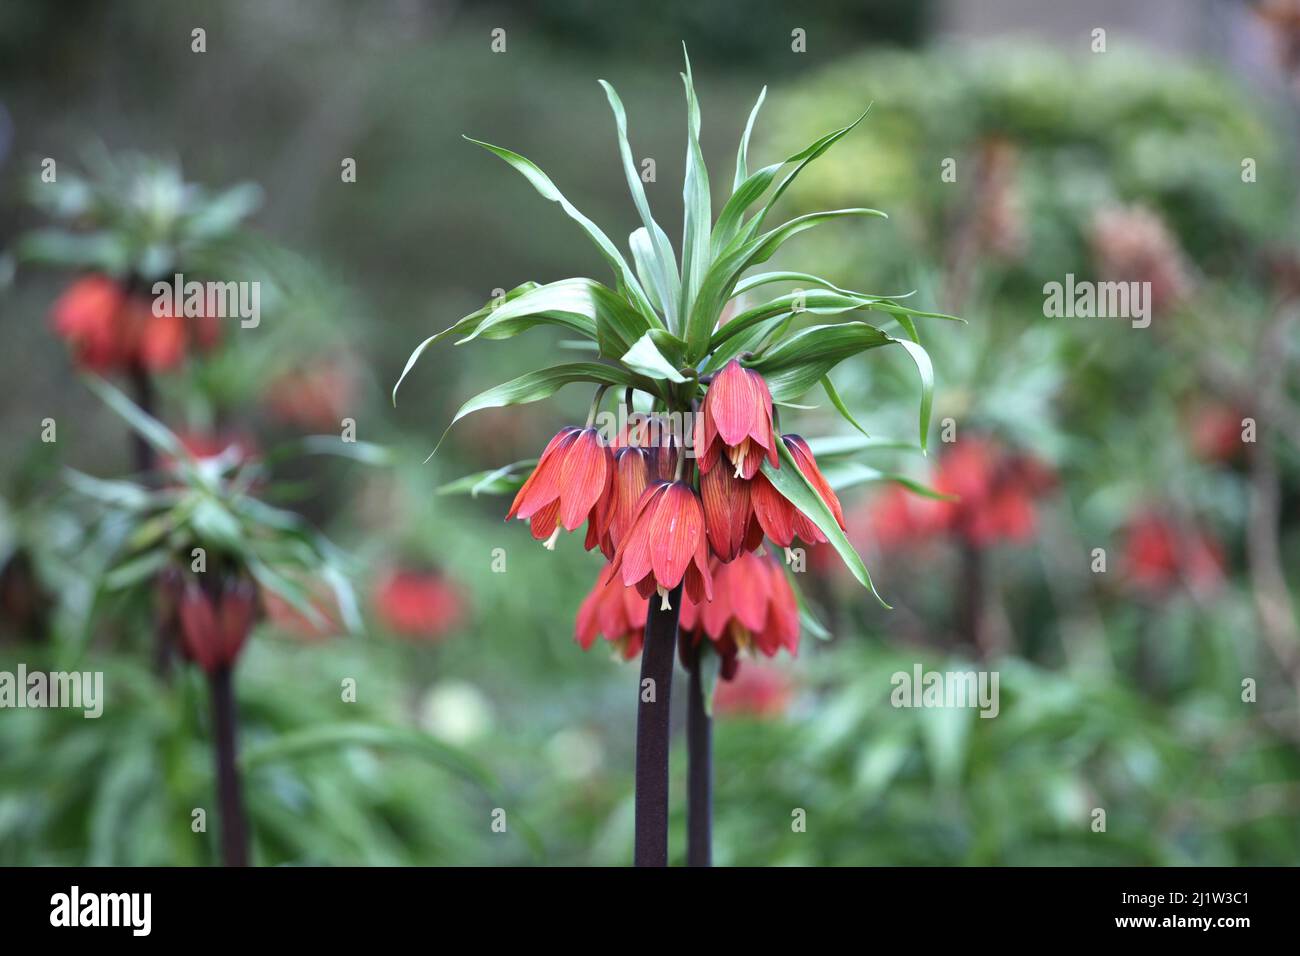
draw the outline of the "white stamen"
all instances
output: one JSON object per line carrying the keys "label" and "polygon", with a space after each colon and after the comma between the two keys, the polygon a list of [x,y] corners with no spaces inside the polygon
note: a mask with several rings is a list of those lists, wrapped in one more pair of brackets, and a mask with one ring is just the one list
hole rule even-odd
{"label": "white stamen", "polygon": [[548,539],[542,544],[545,549],[553,551],[555,549],[558,536],[560,532],[560,528],[557,526]]}
{"label": "white stamen", "polygon": [[671,610],[671,606],[669,600],[669,591],[660,585],[657,589],[661,599],[661,603],[660,610]]}

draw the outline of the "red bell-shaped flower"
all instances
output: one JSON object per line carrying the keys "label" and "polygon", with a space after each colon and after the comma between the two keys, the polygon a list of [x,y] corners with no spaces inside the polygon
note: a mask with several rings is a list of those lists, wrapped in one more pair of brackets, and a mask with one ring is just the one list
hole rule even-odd
{"label": "red bell-shaped flower", "polygon": [[[751,494],[754,512],[763,531],[773,542],[782,547],[789,546],[796,536],[807,544],[825,543],[828,539],[812,521],[776,490],[761,472],[752,483]],[[841,529],[846,527],[841,505],[829,483],[821,472],[809,447],[801,436],[790,434],[782,437],[799,470],[819,494],[830,509]]]}
{"label": "red bell-shaped flower", "polygon": [[[596,506],[609,491],[614,475],[612,455],[596,428],[566,426],[551,441],[543,452],[536,467],[519,491],[506,517],[507,521],[515,517],[530,521],[530,529],[534,538],[545,542],[546,547],[553,548],[560,527],[572,532],[589,519],[597,519]],[[588,537],[588,549],[596,544]]]}
{"label": "red bell-shaped flower", "polygon": [[574,637],[585,651],[591,647],[598,635],[619,648],[624,659],[634,658],[641,651],[648,612],[648,599],[640,595],[635,588],[625,586],[613,572],[613,565],[606,565],[602,569],[593,589],[582,602],[577,615]]}
{"label": "red bell-shaped flower", "polygon": [[782,568],[770,557],[745,552],[729,563],[714,562],[712,570],[714,578],[713,601],[703,604],[689,601],[684,603],[679,620],[679,630],[695,644],[705,635],[712,641],[724,664],[724,677],[735,672],[734,658],[739,651],[752,648],[771,658],[783,647],[793,655],[797,653],[800,633],[799,609],[794,592]]}
{"label": "red bell-shaped flower", "polygon": [[206,672],[210,674],[235,662],[255,620],[257,592],[251,582],[242,578],[228,578],[211,587],[205,587],[195,580],[186,583],[179,600],[178,611],[185,654]]}
{"label": "red bell-shaped flower", "polygon": [[636,586],[641,596],[648,597],[658,590],[664,607],[668,607],[668,593],[684,580],[684,590],[697,604],[712,599],[712,580],[708,565],[708,548],[703,511],[699,498],[691,486],[681,480],[652,482],[641,497],[626,537],[616,551],[611,567],[625,586]]}
{"label": "red bell-shaped flower", "polygon": [[763,531],[755,516],[752,501],[751,490],[754,483],[737,477],[728,468],[714,468],[700,478],[700,490],[708,539],[713,553],[724,562],[733,560],[742,552],[755,550],[762,541]]}
{"label": "red bell-shaped flower", "polygon": [[780,465],[773,431],[771,394],[765,381],[757,372],[743,368],[734,358],[715,376],[706,393],[700,413],[696,420],[695,447],[701,473],[707,473],[713,469],[724,449],[736,476],[747,480],[753,478],[765,456],[774,469]]}

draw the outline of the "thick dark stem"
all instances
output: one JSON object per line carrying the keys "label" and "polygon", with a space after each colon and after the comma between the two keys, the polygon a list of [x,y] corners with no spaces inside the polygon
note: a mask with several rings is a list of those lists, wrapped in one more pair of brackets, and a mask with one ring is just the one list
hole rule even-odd
{"label": "thick dark stem", "polygon": [[[156,417],[155,407],[156,401],[153,381],[148,370],[138,365],[133,365],[129,373],[136,403],[145,413]],[[139,434],[133,431],[131,435],[135,470],[142,475],[146,475],[153,470],[154,460],[152,448]]]}
{"label": "thick dark stem", "polygon": [[637,720],[635,790],[635,837],[634,862],[636,866],[666,866],[668,861],[669,743],[669,712],[677,627],[682,589],[680,585],[669,594],[670,609],[662,609],[659,596],[651,596],[643,646]]}
{"label": "thick dark stem", "polygon": [[690,653],[690,672],[687,726],[688,752],[687,862],[689,866],[707,867],[712,865],[711,842],[712,802],[712,721],[705,708],[705,695],[700,659],[702,647],[698,644]]}
{"label": "thick dark stem", "polygon": [[220,816],[222,860],[225,866],[248,866],[248,830],[243,805],[239,772],[237,768],[236,717],[232,670],[228,667],[221,667],[209,676],[209,681],[215,738],[215,758]]}

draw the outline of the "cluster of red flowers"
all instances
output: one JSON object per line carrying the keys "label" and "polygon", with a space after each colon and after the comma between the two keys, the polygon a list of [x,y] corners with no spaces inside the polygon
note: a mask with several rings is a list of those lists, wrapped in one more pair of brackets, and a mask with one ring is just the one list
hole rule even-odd
{"label": "cluster of red flowers", "polygon": [[863,522],[873,539],[886,549],[913,544],[941,534],[951,534],[973,547],[984,548],[1002,541],[1023,542],[1032,536],[1037,526],[1037,500],[1054,484],[1054,475],[1043,463],[1029,455],[1011,452],[990,439],[968,437],[952,445],[938,463],[933,487],[956,500],[933,500],[919,497],[896,485],[868,505]]}
{"label": "cluster of red flowers", "polygon": [[800,633],[796,598],[782,568],[771,557],[756,555],[765,538],[783,548],[797,538],[809,544],[827,541],[826,536],[774,488],[760,468],[765,459],[771,468],[780,468],[779,441],[783,441],[800,472],[819,492],[841,526],[845,527],[840,505],[805,441],[796,435],[775,434],[771,396],[764,378],[733,359],[711,380],[695,423],[694,442],[698,480],[681,449],[670,441],[646,448],[640,441],[653,431],[644,420],[607,444],[596,428],[565,427],[546,447],[536,467],[518,493],[506,518],[529,520],[533,537],[552,547],[561,527],[571,532],[587,522],[586,548],[599,548],[609,561],[578,613],[576,637],[585,649],[601,634],[631,658],[639,653],[650,597],[657,593],[664,608],[679,585],[684,591],[678,626],[689,647],[706,635],[723,660],[723,677],[735,675],[738,651],[751,647],[773,657],[782,646],[795,654]]}
{"label": "cluster of red flowers", "polygon": [[209,315],[190,321],[169,312],[157,316],[151,300],[109,277],[96,274],[78,279],[61,295],[52,308],[51,320],[56,333],[68,343],[78,364],[90,370],[103,373],[135,369],[155,372],[177,367],[190,350],[205,350],[214,346],[219,336],[219,322]]}
{"label": "cluster of red flowers", "polygon": [[1164,598],[1181,583],[1194,592],[1204,594],[1212,592],[1222,581],[1224,574],[1224,554],[1218,541],[1203,529],[1178,521],[1156,509],[1143,509],[1136,512],[1124,528],[1124,546],[1123,565],[1124,581],[1130,588],[1147,597]]}

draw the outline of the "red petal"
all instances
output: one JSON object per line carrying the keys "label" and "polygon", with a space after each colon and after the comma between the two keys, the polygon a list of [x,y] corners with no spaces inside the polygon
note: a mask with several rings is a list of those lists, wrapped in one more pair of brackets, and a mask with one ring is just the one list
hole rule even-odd
{"label": "red petal", "polygon": [[649,525],[654,575],[659,586],[670,589],[680,583],[688,565],[705,537],[703,512],[699,500],[691,488],[683,482],[674,482],[669,485]]}
{"label": "red petal", "polygon": [[575,438],[577,429],[572,426],[566,426],[546,446],[535,469],[518,492],[506,517],[507,521],[517,516],[526,519],[558,497],[559,493],[558,481],[560,454]]}
{"label": "red petal", "polygon": [[710,424],[716,427],[717,433],[728,446],[739,445],[750,433],[761,411],[760,404],[761,399],[754,387],[751,377],[736,359],[732,359],[715,377],[708,389],[705,399],[704,413]]}
{"label": "red petal", "polygon": [[567,531],[576,530],[588,517],[605,490],[609,473],[610,453],[601,440],[596,428],[586,428],[579,432],[573,443],[568,446],[558,473],[558,487],[561,504],[561,522]]}
{"label": "red petal", "polygon": [[760,473],[751,484],[751,496],[754,512],[763,531],[774,543],[782,547],[788,547],[793,539],[796,510],[792,504],[775,490],[768,479]]}

